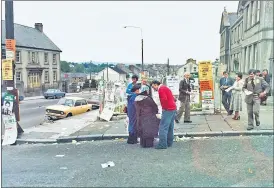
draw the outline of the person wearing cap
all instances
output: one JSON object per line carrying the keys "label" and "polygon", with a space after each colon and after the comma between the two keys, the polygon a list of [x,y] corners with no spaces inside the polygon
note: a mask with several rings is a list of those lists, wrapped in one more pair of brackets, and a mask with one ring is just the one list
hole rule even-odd
{"label": "person wearing cap", "polygon": [[137,122],[137,129],[138,137],[140,137],[140,145],[145,148],[149,147],[153,147],[154,138],[157,137],[159,129],[159,125],[160,121],[157,117],[156,114],[158,114],[158,107],[149,93],[149,88],[147,87],[143,89],[143,90],[135,99],[136,114]]}
{"label": "person wearing cap", "polygon": [[243,86],[243,90],[245,93],[250,92],[250,94],[245,95],[245,101],[247,105],[248,121],[248,125],[247,130],[251,130],[254,129],[254,117],[255,115],[255,119],[256,127],[260,125],[259,115],[260,111],[260,104],[261,98],[265,97],[268,92],[269,92],[270,88],[269,84],[265,81],[262,77],[256,76],[256,70],[252,69],[250,70],[249,71],[249,77],[246,78]]}
{"label": "person wearing cap", "polygon": [[132,89],[134,85],[136,85],[138,80],[138,76],[136,75],[134,75],[130,78],[132,78],[132,83],[131,83],[127,86],[126,93],[128,96],[127,100],[128,98],[128,101],[133,93],[131,90]]}
{"label": "person wearing cap", "polygon": [[129,98],[127,106],[127,114],[129,119],[129,123],[128,128],[129,136],[127,142],[129,144],[137,144],[137,125],[136,112],[135,103],[135,99],[140,92],[140,85],[135,84],[131,89],[131,93],[132,93],[130,97]]}
{"label": "person wearing cap", "polygon": [[174,100],[174,97],[171,91],[167,86],[163,85],[158,81],[154,80],[151,84],[153,89],[159,93],[159,97],[162,108],[162,116],[160,121],[159,130],[159,142],[157,146],[154,148],[159,149],[167,149],[167,147],[171,147],[173,145],[174,133],[174,124],[176,113],[176,108],[177,110],[176,104]]}

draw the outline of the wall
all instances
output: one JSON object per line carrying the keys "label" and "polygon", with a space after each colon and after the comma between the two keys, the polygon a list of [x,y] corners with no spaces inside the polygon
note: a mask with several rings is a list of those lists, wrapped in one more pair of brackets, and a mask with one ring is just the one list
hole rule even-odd
{"label": "wall", "polygon": [[[115,71],[110,68],[108,68],[108,79],[112,81],[124,81],[126,79],[126,75],[121,75],[119,74]],[[107,68],[105,68],[105,69],[98,73],[98,74],[97,78],[99,79],[103,78],[103,74],[104,76],[104,80],[107,80]]]}

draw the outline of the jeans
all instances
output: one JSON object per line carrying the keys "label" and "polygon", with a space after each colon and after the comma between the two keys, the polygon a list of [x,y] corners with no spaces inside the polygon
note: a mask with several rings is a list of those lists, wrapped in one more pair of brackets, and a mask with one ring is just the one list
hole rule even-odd
{"label": "jeans", "polygon": [[173,143],[174,135],[174,122],[176,114],[176,110],[170,111],[163,110],[159,128],[159,142],[157,146],[159,148],[164,148],[171,147]]}

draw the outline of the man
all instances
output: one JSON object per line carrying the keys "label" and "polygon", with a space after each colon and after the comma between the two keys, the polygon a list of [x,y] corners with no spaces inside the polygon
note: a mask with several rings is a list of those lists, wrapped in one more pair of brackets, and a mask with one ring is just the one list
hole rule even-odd
{"label": "man", "polygon": [[174,123],[176,111],[176,103],[175,103],[173,95],[171,91],[168,87],[163,85],[158,81],[153,81],[151,85],[153,89],[159,93],[159,97],[162,108],[162,115],[159,128],[159,142],[157,146],[154,148],[159,149],[165,149],[172,146],[174,137]]}
{"label": "man", "polygon": [[128,98],[128,101],[133,93],[132,91],[131,93],[131,89],[132,89],[135,84],[136,86],[136,84],[138,80],[138,76],[136,75],[134,75],[130,78],[132,78],[132,83],[131,83],[127,86],[126,93],[128,96],[127,100]]}
{"label": "man", "polygon": [[184,79],[180,81],[179,88],[179,95],[180,107],[175,120],[176,123],[179,123],[180,120],[183,113],[184,113],[184,123],[192,123],[192,121],[190,121],[190,96],[191,92],[190,79],[190,73],[186,72],[184,75]]}
{"label": "man", "polygon": [[234,80],[232,78],[228,77],[228,72],[224,71],[223,73],[223,77],[220,80],[220,88],[222,91],[222,103],[224,107],[227,112],[227,116],[232,115],[233,111],[229,110],[231,99],[231,94],[232,90],[231,90],[228,92],[224,91],[230,87],[232,87],[234,83]]}
{"label": "man", "polygon": [[[260,107],[260,98],[262,98],[266,96],[267,92],[269,92],[270,88],[269,84],[261,77],[255,76],[256,72],[256,71],[252,69],[250,70],[249,71],[249,75],[248,79],[247,77],[243,86],[243,90],[246,94],[245,101],[247,105],[248,121],[248,125],[247,130],[251,130],[254,129],[254,120],[253,113],[255,116],[256,127],[260,125],[259,117]],[[248,93],[246,92],[250,92],[250,94]]]}
{"label": "man", "polygon": [[140,92],[140,86],[137,84],[132,87],[131,92],[132,93],[128,101],[127,108],[128,116],[129,120],[129,124],[128,128],[129,136],[127,142],[129,144],[137,144],[137,122],[136,111],[134,101],[135,103],[135,99]]}

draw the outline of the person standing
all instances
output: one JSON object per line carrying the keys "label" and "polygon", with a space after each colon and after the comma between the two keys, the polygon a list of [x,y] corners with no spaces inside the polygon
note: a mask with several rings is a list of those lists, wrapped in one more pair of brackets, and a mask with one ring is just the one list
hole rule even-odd
{"label": "person standing", "polygon": [[157,146],[154,148],[159,149],[167,149],[167,147],[171,147],[173,145],[174,133],[174,123],[176,111],[176,103],[174,102],[174,98],[172,93],[170,89],[167,86],[163,85],[158,81],[153,81],[151,84],[153,89],[159,93],[159,97],[162,108],[162,116],[160,121],[159,132],[159,142]]}
{"label": "person standing", "polygon": [[179,88],[179,95],[180,107],[177,113],[177,115],[175,121],[177,123],[179,123],[183,113],[184,113],[184,123],[190,123],[193,121],[190,121],[190,96],[191,92],[190,79],[190,73],[186,72],[184,75],[184,79],[180,81]]}
{"label": "person standing", "polygon": [[236,78],[236,80],[231,88],[232,92],[231,102],[230,105],[230,109],[231,111],[235,111],[235,114],[233,118],[232,119],[236,120],[240,120],[240,116],[239,111],[242,111],[242,92],[243,84],[242,78],[243,74],[241,73],[237,73]]}
{"label": "person standing", "polygon": [[132,78],[132,83],[128,84],[126,91],[126,93],[128,97],[127,96],[128,102],[131,96],[134,92],[131,92],[131,88],[132,89],[134,85],[136,85],[138,80],[138,76],[136,75],[134,75],[130,78]]}
{"label": "person standing", "polygon": [[260,125],[259,115],[260,111],[260,98],[262,98],[266,96],[267,92],[269,92],[270,88],[269,84],[261,77],[255,76],[256,72],[256,71],[252,69],[250,70],[249,71],[249,77],[245,79],[244,85],[243,86],[243,90],[246,94],[245,101],[247,105],[248,121],[248,125],[247,130],[251,130],[254,129],[254,115],[255,117],[256,126]]}
{"label": "person standing", "polygon": [[137,84],[132,87],[131,92],[132,93],[128,101],[127,108],[127,114],[129,119],[129,123],[128,128],[129,136],[127,142],[129,144],[137,144],[137,123],[136,112],[135,103],[135,99],[139,93],[140,89],[140,86]]}
{"label": "person standing", "polygon": [[159,127],[160,120],[157,118],[156,114],[158,114],[158,107],[157,105],[149,94],[148,95],[149,91],[148,90],[144,90],[143,92],[138,95],[135,99],[136,114],[137,120],[137,134],[139,138],[140,136],[140,145],[145,148],[148,147],[153,147],[154,138],[158,135]]}
{"label": "person standing", "polygon": [[261,77],[262,77],[262,75],[260,71],[261,70],[256,70],[256,76]]}
{"label": "person standing", "polygon": [[[262,75],[265,81],[270,85],[271,78],[270,77],[268,73],[268,70],[266,69],[264,69],[262,73]],[[267,97],[270,96],[271,96],[271,91],[269,91],[265,97],[261,99],[261,103],[262,105],[266,105]]]}
{"label": "person standing", "polygon": [[229,109],[231,100],[231,91],[227,92],[225,90],[232,86],[234,84],[234,80],[232,78],[228,77],[228,72],[224,71],[223,74],[223,76],[220,80],[220,88],[222,91],[222,103],[224,107],[227,112],[227,115],[232,115],[233,113],[233,111]]}
{"label": "person standing", "polygon": [[143,91],[147,92],[148,95],[152,96],[152,93],[151,88],[147,83],[147,79],[144,75],[142,78],[141,88],[141,92],[145,92]]}

